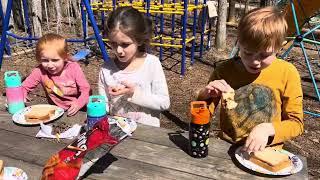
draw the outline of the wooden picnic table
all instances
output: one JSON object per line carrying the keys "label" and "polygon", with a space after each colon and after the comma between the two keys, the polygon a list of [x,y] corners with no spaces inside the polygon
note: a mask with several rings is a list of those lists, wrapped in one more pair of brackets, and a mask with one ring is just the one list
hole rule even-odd
{"label": "wooden picnic table", "polygon": [[[211,138],[209,145],[209,154],[206,158],[200,159],[196,159],[191,157],[187,154],[188,142],[186,138],[186,132],[177,132],[172,130],[147,126],[139,124],[132,137],[128,137],[98,161],[89,171],[86,175],[84,179],[188,179],[192,180],[213,179],[260,179],[271,178],[256,175],[238,164],[230,155],[234,149],[231,145],[219,139]],[[51,140],[35,138],[35,134],[39,131],[39,126],[31,127],[27,127],[19,126],[13,123],[11,116],[5,113],[0,113],[0,159],[4,160],[6,166],[13,166],[23,169],[27,174],[30,179],[40,179],[43,167],[50,156],[57,152],[71,142],[70,140],[65,140],[59,143]],[[283,177],[283,179],[298,179],[296,180],[308,179],[307,170],[306,158],[300,156],[304,164],[303,170],[297,174]]]}

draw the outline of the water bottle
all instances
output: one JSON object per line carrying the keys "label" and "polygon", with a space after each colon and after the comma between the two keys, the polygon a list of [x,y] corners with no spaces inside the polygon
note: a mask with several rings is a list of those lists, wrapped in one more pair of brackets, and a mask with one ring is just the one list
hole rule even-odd
{"label": "water bottle", "polygon": [[209,135],[210,121],[210,112],[205,101],[194,101],[192,102],[191,103],[191,111],[192,119],[189,125],[189,142],[190,152],[189,152],[192,157],[199,158],[203,158],[207,156],[208,154]]}
{"label": "water bottle", "polygon": [[104,96],[96,95],[94,95],[89,97],[89,101],[87,105],[87,130],[88,130],[92,129],[95,124],[106,117],[107,113],[106,107],[107,105],[106,100]]}
{"label": "water bottle", "polygon": [[25,108],[23,90],[21,84],[21,78],[18,71],[6,71],[4,75],[4,80],[6,89],[6,93],[8,108],[9,113],[12,114],[13,114],[22,109]]}

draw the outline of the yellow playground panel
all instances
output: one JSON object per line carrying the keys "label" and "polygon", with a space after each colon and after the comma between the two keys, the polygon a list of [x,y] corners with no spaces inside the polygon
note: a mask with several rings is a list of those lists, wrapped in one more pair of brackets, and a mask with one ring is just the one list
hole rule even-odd
{"label": "yellow playground panel", "polygon": [[[171,57],[173,53],[173,48],[178,49],[179,54],[181,54],[181,75],[184,75],[186,60],[186,46],[190,47],[190,59],[191,65],[193,64],[197,45],[199,48],[198,52],[201,59],[204,45],[204,36],[207,35],[206,43],[207,50],[210,45],[210,29],[205,29],[206,17],[206,6],[207,8],[206,0],[200,2],[187,0],[168,0],[160,2],[156,0],[134,1],[105,0],[104,2],[94,2],[90,4],[92,10],[98,12],[108,12],[112,11],[117,7],[132,7],[145,14],[151,18],[154,22],[154,34],[151,45],[159,47],[159,57],[161,61],[165,50],[170,50]],[[198,21],[201,22],[201,28],[198,27]],[[198,18],[202,10],[202,18]],[[200,37],[200,41],[196,41],[198,36]],[[102,40],[106,42],[106,39]]]}
{"label": "yellow playground panel", "polygon": [[[171,14],[184,15],[185,13],[184,2],[179,2],[175,3],[171,2],[162,4],[156,1],[152,1],[154,2],[150,2],[150,6],[149,13],[152,14]],[[155,42],[151,43],[151,45],[156,46],[169,47],[178,48],[182,48],[181,41],[184,39],[180,38],[174,38],[169,36],[159,35],[158,35],[153,38],[153,40],[158,40],[160,39],[167,42],[167,41],[171,40],[171,42],[167,43],[159,43]],[[127,6],[131,6],[136,9],[143,13],[147,13],[146,6],[146,2],[137,1],[133,2],[128,2],[118,1],[116,6],[119,7]],[[112,11],[115,6],[113,6],[113,2],[112,1],[109,1],[105,2],[97,2],[91,3],[92,10],[95,11]],[[199,5],[192,4],[188,4],[187,8],[187,12],[192,12],[195,10],[200,10],[205,6],[207,5],[203,4],[197,4]],[[185,43],[189,43],[196,38],[192,36],[193,37],[186,38]],[[207,34],[207,31],[203,32]],[[172,43],[172,42],[176,42],[177,43]]]}

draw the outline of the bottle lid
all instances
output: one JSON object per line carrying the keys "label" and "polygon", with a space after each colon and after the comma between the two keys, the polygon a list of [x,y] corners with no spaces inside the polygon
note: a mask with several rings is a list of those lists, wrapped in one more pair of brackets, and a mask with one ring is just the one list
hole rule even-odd
{"label": "bottle lid", "polygon": [[210,112],[208,108],[207,107],[207,103],[204,101],[195,101],[191,102],[191,107],[192,123],[201,125],[209,123],[210,119]]}
{"label": "bottle lid", "polygon": [[7,87],[17,87],[21,86],[21,76],[20,76],[18,71],[6,71],[4,75],[4,80],[6,88]]}
{"label": "bottle lid", "polygon": [[89,101],[87,105],[87,115],[91,117],[98,117],[105,116],[107,114],[106,107],[106,100],[104,96],[98,95],[94,95],[89,97]]}

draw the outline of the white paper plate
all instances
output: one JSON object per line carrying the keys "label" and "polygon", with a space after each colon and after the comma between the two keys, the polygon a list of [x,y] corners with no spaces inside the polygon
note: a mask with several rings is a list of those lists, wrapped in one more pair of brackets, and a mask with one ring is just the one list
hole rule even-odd
{"label": "white paper plate", "polygon": [[[40,105],[35,105],[27,107],[15,113],[12,117],[13,121],[18,124],[25,125],[40,125],[41,122],[46,123],[50,122],[58,118],[64,114],[64,110],[61,108],[57,106],[46,104],[38,104]],[[53,116],[48,120],[44,121],[32,122],[28,122],[26,121],[24,116],[27,112],[31,111],[32,107],[33,109],[35,107],[46,107],[50,108],[55,107],[56,109],[54,116]]]}
{"label": "white paper plate", "polygon": [[249,169],[263,174],[274,175],[288,175],[296,173],[302,170],[303,166],[303,164],[300,158],[297,156],[285,150],[279,150],[279,152],[283,153],[288,155],[292,163],[292,166],[288,167],[277,172],[272,172],[264,168],[257,165],[246,159],[245,160],[245,156],[241,150],[242,148],[242,146],[241,145],[235,152],[235,156],[239,163]]}
{"label": "white paper plate", "polygon": [[27,174],[22,170],[18,168],[14,167],[4,167],[4,180],[27,180],[28,178]]}

